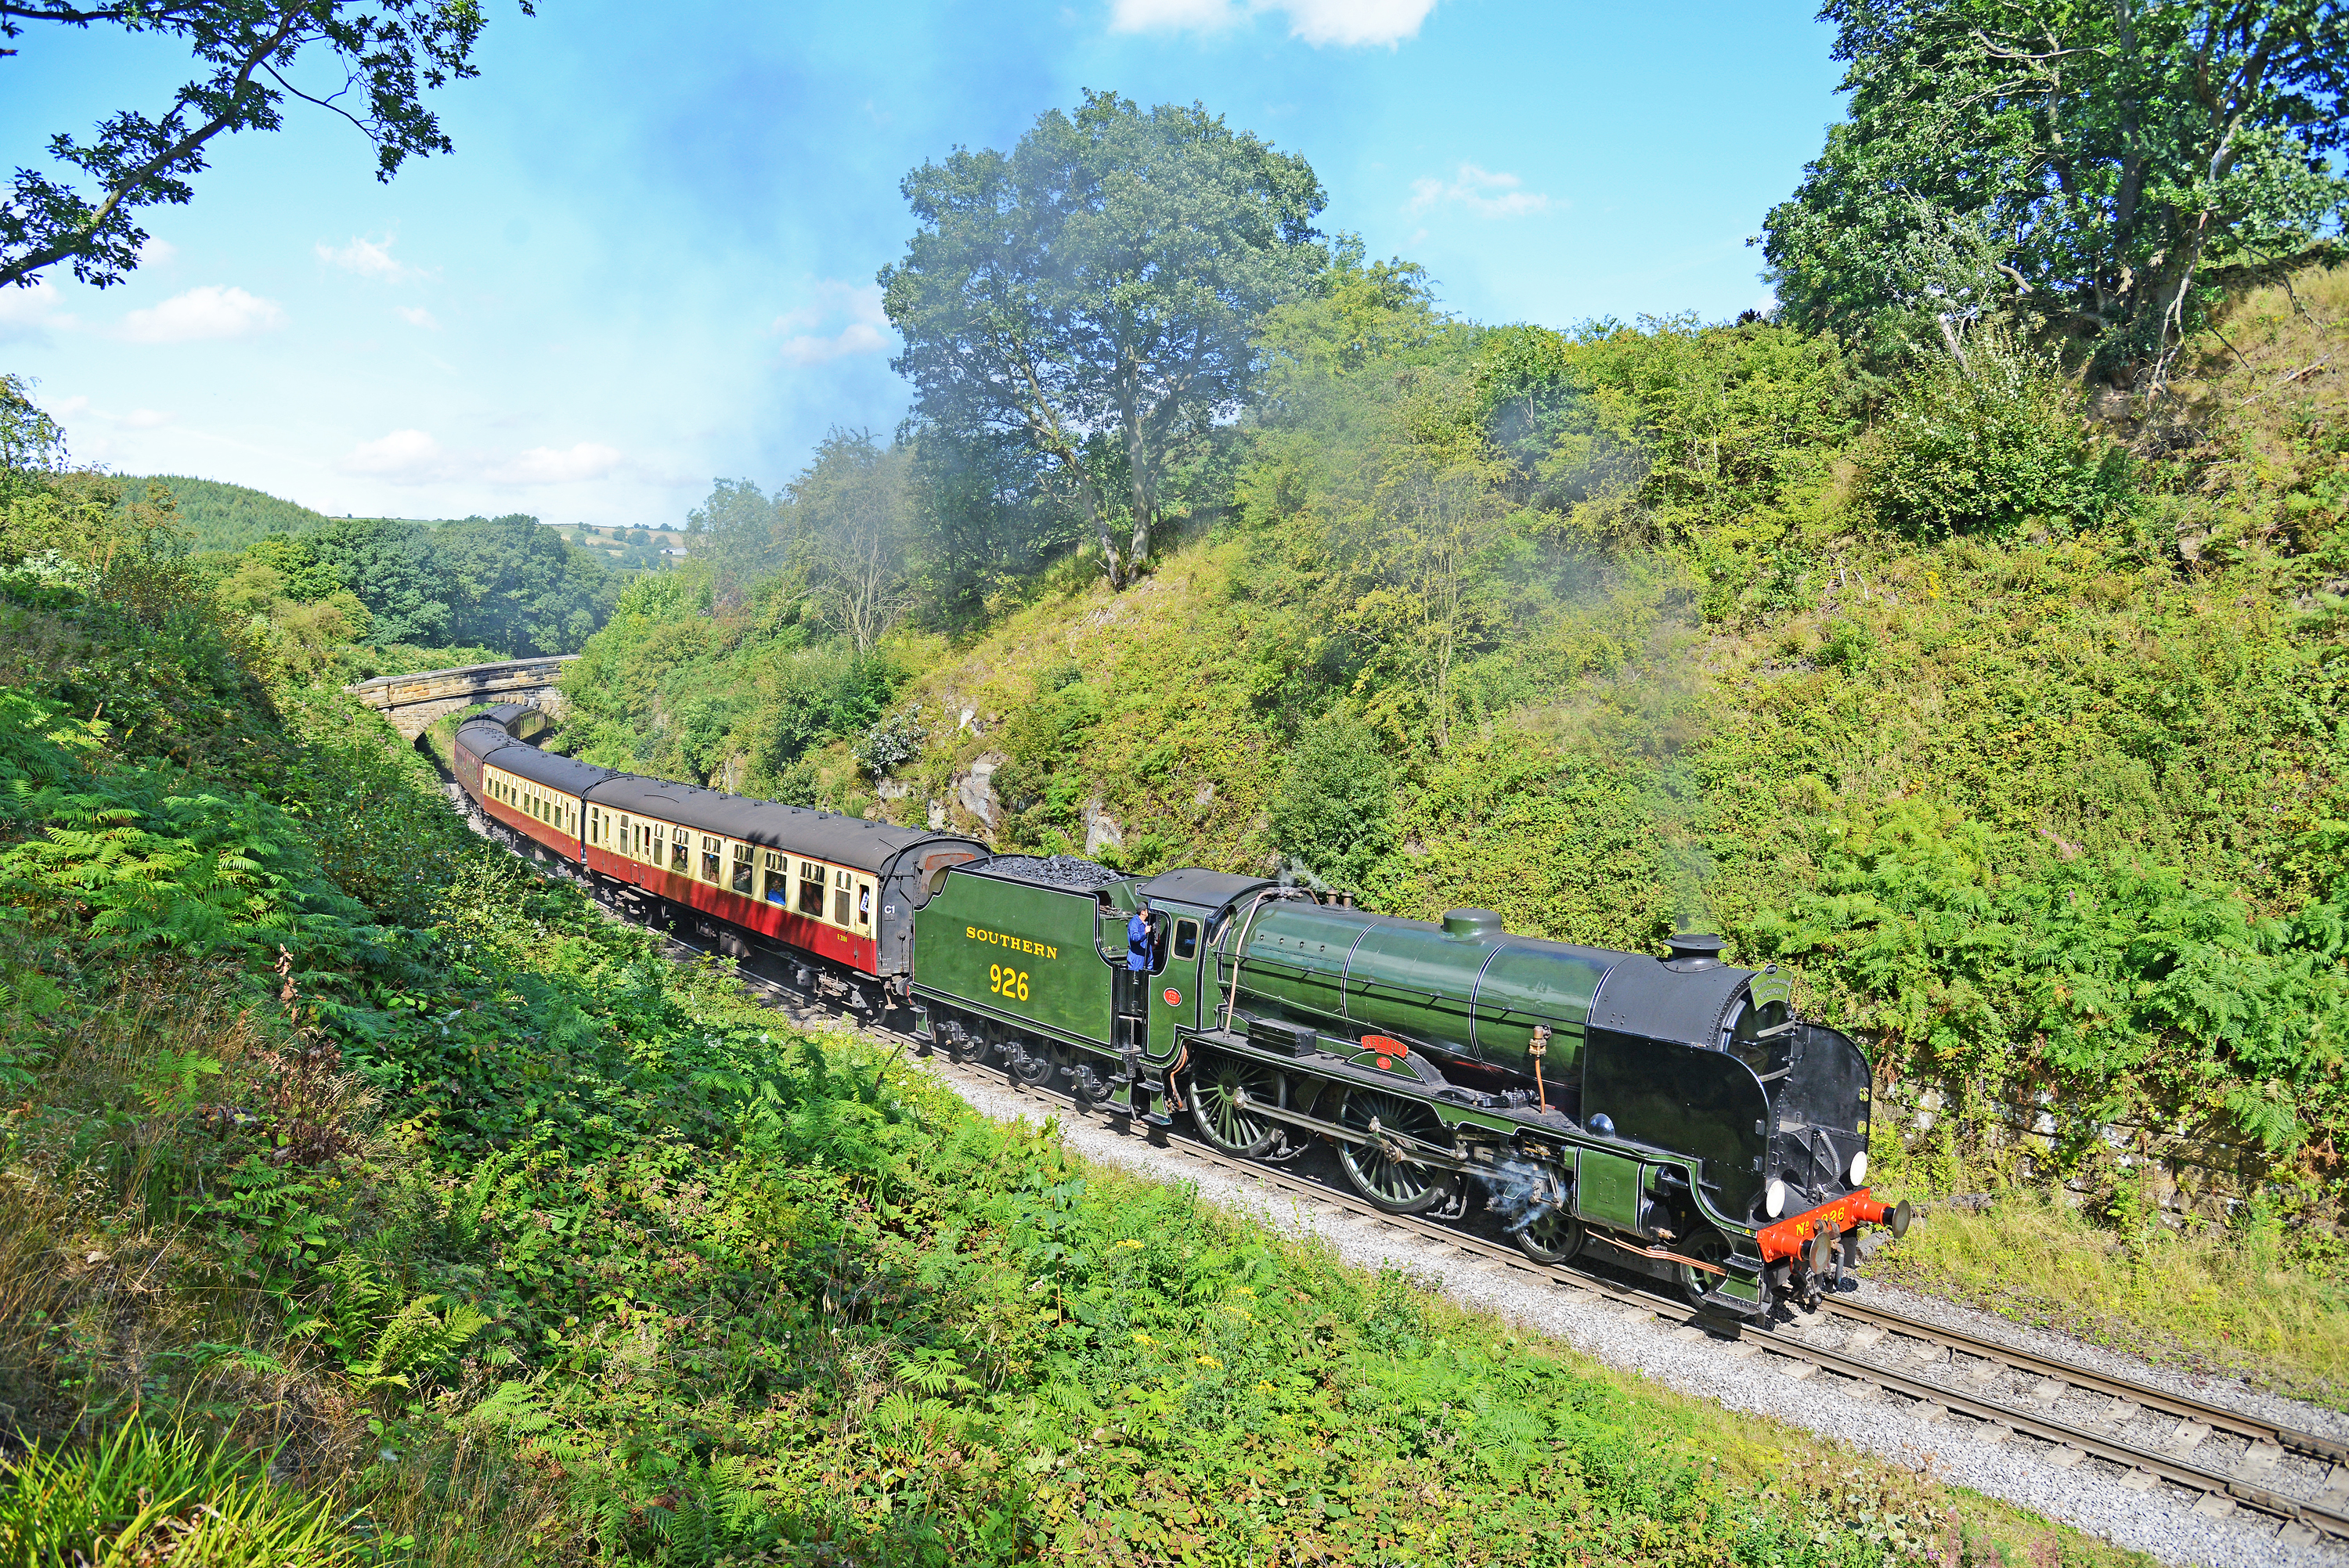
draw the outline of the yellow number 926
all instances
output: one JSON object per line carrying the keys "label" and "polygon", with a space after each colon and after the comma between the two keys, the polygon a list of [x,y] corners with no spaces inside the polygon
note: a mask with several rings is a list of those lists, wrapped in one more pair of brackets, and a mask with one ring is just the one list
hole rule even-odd
{"label": "yellow number 926", "polygon": [[990,990],[999,995],[1021,1001],[1029,998],[1029,975],[1027,972],[999,965],[990,965]]}

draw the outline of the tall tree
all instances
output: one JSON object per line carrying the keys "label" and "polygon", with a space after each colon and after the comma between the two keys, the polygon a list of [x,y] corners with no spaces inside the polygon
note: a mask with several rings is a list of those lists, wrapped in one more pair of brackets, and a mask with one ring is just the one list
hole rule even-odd
{"label": "tall tree", "polygon": [[[407,158],[450,150],[451,142],[422,99],[426,91],[476,74],[471,56],[485,17],[474,0],[0,0],[0,38],[16,39],[28,23],[109,27],[179,40],[203,73],[181,87],[160,117],[129,108],[102,119],[91,141],[59,133],[48,142],[51,157],[70,170],[62,181],[20,165],[10,193],[0,199],[0,285],[28,286],[53,264],[68,263],[82,283],[106,287],[134,268],[147,233],[134,222],[138,210],[159,203],[185,204],[193,196],[189,179],[205,169],[208,145],[223,132],[280,129],[284,98],[290,95],[338,114],[364,133],[376,149],[378,179],[388,181]],[[321,56],[328,62],[305,76],[310,61]]]}
{"label": "tall tree", "polygon": [[1048,110],[1010,153],[963,150],[912,171],[901,187],[920,225],[902,261],[880,272],[886,312],[906,344],[895,366],[915,382],[921,419],[974,439],[986,430],[1015,432],[1100,541],[1110,583],[1122,589],[1149,555],[1169,473],[1244,407],[1262,366],[1255,329],[1268,310],[1309,287],[1322,263],[1312,222],[1327,201],[1309,166],[1195,106],[1164,105],[1146,112],[1115,94],[1090,92],[1073,117]]}
{"label": "tall tree", "polygon": [[1820,16],[1835,23],[1851,106],[1792,199],[1768,215],[1765,256],[1783,306],[1800,325],[1834,328],[1881,350],[1920,343],[1957,346],[1966,323],[1983,313],[2024,315],[2057,330],[2094,338],[2106,373],[2121,381],[2147,369],[2157,386],[2197,315],[2200,285],[2213,269],[2284,264],[2338,236],[2349,191],[2335,160],[2344,145],[2344,93],[2349,87],[2349,7],[2332,0],[1831,0]]}
{"label": "tall tree", "polygon": [[895,624],[909,602],[907,556],[910,529],[909,452],[901,447],[881,448],[869,432],[833,429],[820,445],[814,461],[791,484],[790,498],[806,532],[812,570],[812,593],[819,614],[864,655]]}

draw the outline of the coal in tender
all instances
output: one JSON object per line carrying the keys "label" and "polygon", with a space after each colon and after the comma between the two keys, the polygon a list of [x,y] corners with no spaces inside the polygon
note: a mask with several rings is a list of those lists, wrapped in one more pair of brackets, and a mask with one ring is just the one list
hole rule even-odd
{"label": "coal in tender", "polygon": [[985,869],[990,872],[1051,886],[1086,892],[1097,891],[1123,880],[1121,874],[1102,865],[1072,855],[1057,854],[1046,857],[1021,855],[998,855],[985,862]]}

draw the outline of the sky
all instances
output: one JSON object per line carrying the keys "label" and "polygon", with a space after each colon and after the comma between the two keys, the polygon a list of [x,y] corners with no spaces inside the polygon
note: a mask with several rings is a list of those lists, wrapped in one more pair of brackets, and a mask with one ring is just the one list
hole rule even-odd
{"label": "sky", "polygon": [[[1753,236],[1840,115],[1828,35],[1808,3],[1597,5],[1577,0],[874,0],[764,6],[540,0],[534,17],[490,0],[478,76],[432,97],[455,146],[378,183],[365,138],[325,111],[289,102],[284,130],[219,139],[190,205],[147,210],[144,263],[119,287],[91,290],[60,269],[35,289],[0,291],[0,370],[29,377],[83,463],[244,483],[329,513],[428,518],[527,512],[551,522],[674,526],[723,478],[783,484],[833,427],[889,434],[909,405],[874,279],[914,231],[897,185],[909,170],[962,146],[1009,149],[1040,113],[1108,88],[1146,104],[1195,101],[1311,162],[1330,198],[1319,226],[1427,266],[1445,307],[1476,321],[1551,324],[1690,312],[1719,320],[1767,300]],[[11,166],[47,166],[47,140],[130,107],[158,114],[191,70],[167,39],[30,26],[0,67],[0,146]]]}

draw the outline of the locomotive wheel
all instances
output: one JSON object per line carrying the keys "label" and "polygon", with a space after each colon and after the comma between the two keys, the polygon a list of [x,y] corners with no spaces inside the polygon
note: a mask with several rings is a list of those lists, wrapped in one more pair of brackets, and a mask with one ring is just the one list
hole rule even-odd
{"label": "locomotive wheel", "polygon": [[1237,1157],[1257,1158],[1270,1150],[1279,1137],[1280,1124],[1256,1112],[1250,1102],[1278,1104],[1281,1094],[1278,1070],[1265,1065],[1219,1055],[1209,1057],[1190,1078],[1188,1087],[1194,1119],[1204,1140],[1221,1152]]}
{"label": "locomotive wheel", "polygon": [[1109,1099],[1109,1084],[1098,1069],[1089,1063],[1081,1062],[1071,1070],[1071,1092],[1080,1109],[1090,1111]]}
{"label": "locomotive wheel", "polygon": [[1559,1264],[1569,1261],[1580,1252],[1586,1236],[1580,1221],[1561,1207],[1547,1207],[1514,1233],[1514,1238],[1520,1250],[1534,1262],[1546,1264]]}
{"label": "locomotive wheel", "polygon": [[1392,1213],[1416,1213],[1434,1206],[1449,1196],[1454,1185],[1454,1174],[1421,1163],[1408,1155],[1413,1144],[1448,1148],[1451,1137],[1433,1109],[1419,1102],[1382,1091],[1349,1089],[1335,1119],[1350,1130],[1368,1135],[1370,1141],[1340,1143],[1339,1156],[1350,1181],[1370,1202]]}
{"label": "locomotive wheel", "polygon": [[966,1026],[949,1036],[947,1048],[948,1056],[957,1064],[969,1064],[980,1060],[987,1049],[987,1042]]}
{"label": "locomotive wheel", "polygon": [[[1730,1255],[1730,1244],[1719,1233],[1707,1227],[1689,1237],[1679,1250],[1686,1256],[1716,1264],[1725,1264]],[[1704,1296],[1720,1283],[1723,1276],[1683,1264],[1675,1264],[1674,1271],[1683,1295],[1693,1305],[1702,1306]]]}

